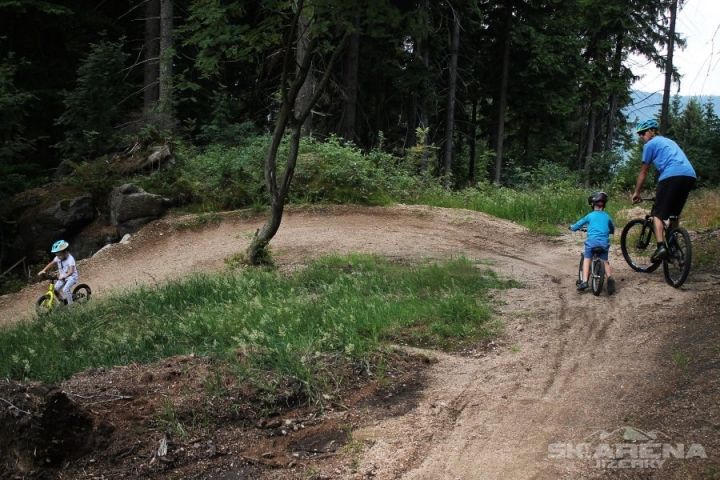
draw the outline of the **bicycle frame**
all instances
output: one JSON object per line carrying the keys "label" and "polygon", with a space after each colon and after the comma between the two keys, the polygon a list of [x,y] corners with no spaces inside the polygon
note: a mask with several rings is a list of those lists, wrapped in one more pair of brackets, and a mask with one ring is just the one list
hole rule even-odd
{"label": "bicycle frame", "polygon": [[655,198],[641,198],[641,201],[653,201],[650,212],[641,219],[630,220],[623,230],[621,237],[621,246],[624,258],[633,270],[644,273],[651,273],[662,264],[666,282],[676,288],[680,287],[687,278],[691,267],[692,251],[690,237],[687,231],[679,225],[679,216],[670,216],[667,221],[662,221],[663,227],[663,239],[667,248],[667,253],[664,259],[652,262],[652,257],[647,256],[654,247],[650,244],[655,233],[656,213]]}
{"label": "bicycle frame", "polygon": [[[667,238],[667,233],[671,230],[679,227],[679,216],[670,216],[667,221],[662,221],[663,227],[664,238]],[[650,213],[645,215],[645,221],[648,222],[654,233],[654,228],[655,224],[654,220],[656,217],[655,211],[656,207],[655,202],[655,198],[648,198],[646,199],[640,199],[643,201],[652,201],[653,203],[651,208]]]}

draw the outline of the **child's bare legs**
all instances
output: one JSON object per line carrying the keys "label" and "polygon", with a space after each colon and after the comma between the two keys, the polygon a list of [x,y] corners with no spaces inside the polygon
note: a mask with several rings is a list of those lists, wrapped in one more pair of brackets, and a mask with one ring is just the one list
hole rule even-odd
{"label": "child's bare legs", "polygon": [[612,277],[612,269],[611,269],[609,261],[603,261],[604,265],[605,272],[608,279],[611,277]]}
{"label": "child's bare legs", "polygon": [[[603,260],[607,281],[607,289],[608,295],[612,295],[615,291],[615,282],[612,276],[612,269],[610,265],[608,260]],[[579,291],[583,291],[588,287],[587,282],[588,284],[590,269],[591,259],[588,258],[584,258],[583,263],[583,278],[582,276],[583,284],[577,287]]]}
{"label": "child's bare legs", "polygon": [[612,295],[615,291],[615,281],[612,275],[612,270],[609,261],[604,260],[604,266],[606,274],[607,282],[607,291],[608,295]]}
{"label": "child's bare legs", "polygon": [[583,282],[588,282],[589,278],[591,259],[589,258],[584,258],[583,265]]}

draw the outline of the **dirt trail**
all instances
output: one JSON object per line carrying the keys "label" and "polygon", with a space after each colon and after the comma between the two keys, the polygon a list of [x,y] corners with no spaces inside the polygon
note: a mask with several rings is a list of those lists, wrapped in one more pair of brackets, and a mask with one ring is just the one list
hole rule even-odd
{"label": "dirt trail", "polygon": [[[598,474],[577,461],[548,459],[548,444],[580,442],[598,430],[611,431],[627,424],[624,411],[638,394],[652,385],[653,360],[666,340],[679,327],[668,313],[691,309],[702,295],[717,294],[717,285],[693,273],[684,289],[673,289],[665,284],[661,273],[642,275],[631,272],[615,246],[610,255],[619,287],[614,297],[575,293],[574,283],[581,238],[569,235],[553,240],[538,238],[517,225],[475,212],[423,207],[400,206],[389,208],[333,208],[293,211],[287,214],[271,248],[283,269],[306,263],[311,258],[333,252],[373,252],[400,259],[445,258],[458,254],[488,261],[502,275],[520,280],[522,287],[497,294],[507,333],[487,352],[474,357],[434,354],[438,360],[430,369],[428,383],[417,408],[404,415],[389,418],[353,432],[353,438],[367,444],[353,469],[332,470],[329,477],[404,479],[475,479],[585,478]],[[176,228],[177,219],[162,220],[144,229],[126,245],[116,245],[79,264],[83,281],[91,284],[97,297],[138,284],[153,284],[199,271],[220,270],[228,257],[242,251],[262,221],[228,214],[221,223],[197,230]],[[42,289],[41,285],[0,299],[0,324],[23,318]]]}

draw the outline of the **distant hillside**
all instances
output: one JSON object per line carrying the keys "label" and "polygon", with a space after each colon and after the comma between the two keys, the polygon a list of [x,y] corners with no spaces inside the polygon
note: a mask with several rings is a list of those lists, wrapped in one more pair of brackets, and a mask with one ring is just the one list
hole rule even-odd
{"label": "distant hillside", "polygon": [[[654,117],[660,112],[662,101],[662,94],[639,91],[634,91],[631,93],[632,103],[623,110],[630,122],[635,121],[636,119],[640,121]],[[686,96],[680,96],[681,109],[684,109],[691,98],[698,98],[700,104],[703,105],[709,100],[713,103],[715,112],[720,115],[720,96],[704,96],[700,97]]]}

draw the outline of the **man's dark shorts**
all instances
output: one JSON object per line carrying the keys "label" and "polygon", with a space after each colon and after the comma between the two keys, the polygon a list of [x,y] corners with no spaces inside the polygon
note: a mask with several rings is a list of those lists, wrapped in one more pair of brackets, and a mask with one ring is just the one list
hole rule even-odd
{"label": "man's dark shorts", "polygon": [[665,179],[659,182],[656,189],[656,209],[655,214],[661,219],[666,220],[671,216],[679,216],[687,200],[690,190],[695,186],[696,178],[685,176],[676,176]]}

